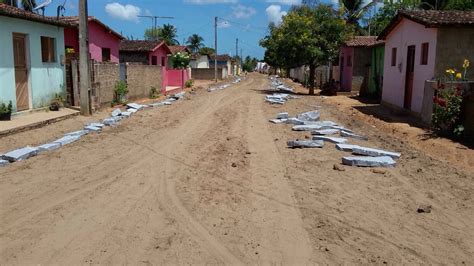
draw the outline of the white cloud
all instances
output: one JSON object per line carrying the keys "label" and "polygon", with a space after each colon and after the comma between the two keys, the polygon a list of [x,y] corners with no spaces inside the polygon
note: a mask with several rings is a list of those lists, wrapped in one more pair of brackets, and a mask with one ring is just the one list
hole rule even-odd
{"label": "white cloud", "polygon": [[203,5],[208,4],[221,4],[232,3],[236,3],[239,1],[237,0],[184,0],[185,3],[195,4],[199,4]]}
{"label": "white cloud", "polygon": [[141,11],[142,10],[138,7],[133,5],[128,4],[126,5],[119,4],[121,3],[113,2],[115,3],[110,3],[105,6],[105,9],[106,13],[115,18],[127,21],[131,21],[138,22],[138,15],[140,15]]}
{"label": "white cloud", "polygon": [[270,3],[274,3],[284,5],[297,5],[301,4],[301,0],[268,0],[265,2]]}
{"label": "white cloud", "polygon": [[239,19],[241,18],[245,18],[243,19],[249,18],[256,14],[257,11],[252,7],[248,7],[240,4],[237,5],[232,7],[233,12],[232,15],[234,17]]}
{"label": "white cloud", "polygon": [[282,11],[280,5],[270,5],[266,10],[266,11],[268,18],[269,21],[274,23],[278,25],[279,24],[282,22],[282,17],[286,15],[287,13],[286,11]]}

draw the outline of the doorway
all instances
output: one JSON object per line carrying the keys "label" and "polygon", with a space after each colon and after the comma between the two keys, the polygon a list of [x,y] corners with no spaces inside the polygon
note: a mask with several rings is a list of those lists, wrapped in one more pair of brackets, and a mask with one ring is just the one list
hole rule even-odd
{"label": "doorway", "polygon": [[406,74],[405,87],[404,104],[404,108],[410,110],[411,110],[412,97],[413,91],[414,70],[415,58],[415,45],[410,45],[412,46],[408,46],[407,53],[407,59]]}
{"label": "doorway", "polygon": [[13,36],[14,66],[15,72],[16,100],[17,111],[23,111],[29,109],[28,72],[28,68],[26,52],[26,35],[22,34],[14,33]]}

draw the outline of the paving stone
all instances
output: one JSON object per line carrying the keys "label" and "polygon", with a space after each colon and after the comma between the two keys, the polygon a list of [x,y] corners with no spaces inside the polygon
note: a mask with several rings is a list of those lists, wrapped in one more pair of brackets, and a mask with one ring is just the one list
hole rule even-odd
{"label": "paving stone", "polygon": [[[9,163],[9,161],[1,159],[0,158],[0,167],[7,166]],[[1,155],[0,157],[1,158]]]}
{"label": "paving stone", "polygon": [[118,122],[116,119],[112,118],[107,118],[102,121],[106,126],[115,126],[119,123]]}
{"label": "paving stone", "polygon": [[162,102],[160,102],[158,103],[149,104],[153,107],[157,107],[162,106],[165,104]]}
{"label": "paving stone", "polygon": [[324,147],[324,141],[316,140],[291,140],[287,142],[288,147],[293,148],[320,148]]}
{"label": "paving stone", "polygon": [[281,112],[283,113],[278,113],[276,117],[276,119],[288,119],[289,117],[289,113],[287,112]]}
{"label": "paving stone", "polygon": [[83,129],[89,132],[94,132],[98,133],[101,132],[102,128],[98,127],[91,126],[87,126]]}
{"label": "paving stone", "polygon": [[369,167],[392,167],[396,166],[396,163],[391,157],[387,156],[372,157],[360,156],[357,156],[353,157],[343,157],[342,159],[342,163],[346,165],[352,166]]}
{"label": "paving stone", "polygon": [[55,150],[61,147],[61,144],[52,142],[54,143],[49,143],[41,145],[37,147],[39,153],[44,152]]}
{"label": "paving stone", "polygon": [[311,132],[312,135],[331,135],[335,134],[340,133],[340,130],[336,129],[323,129],[321,130],[316,130]]}
{"label": "paving stone", "polygon": [[54,142],[54,143],[58,143],[62,146],[72,143],[79,140],[82,137],[80,136],[65,136],[55,141]]}
{"label": "paving stone", "polygon": [[172,102],[166,101],[164,101],[163,104],[166,105],[172,105]]}
{"label": "paving stone", "polygon": [[132,113],[130,112],[123,112],[122,111],[121,116],[127,118],[131,117]]}
{"label": "paving stone", "polygon": [[85,130],[78,130],[80,131],[76,131],[64,134],[64,136],[77,136],[81,137],[88,134],[89,132]]}
{"label": "paving stone", "polygon": [[87,125],[90,126],[102,128],[106,126],[102,123],[99,123],[95,122],[96,123],[91,123]]}
{"label": "paving stone", "polygon": [[336,144],[336,149],[343,151],[350,152],[352,152],[354,147],[355,148],[359,147],[361,146],[350,144]]}
{"label": "paving stone", "polygon": [[327,141],[338,144],[345,143],[347,142],[347,139],[343,138],[334,137],[322,136],[313,136],[312,140],[322,140]]}
{"label": "paving stone", "polygon": [[269,121],[276,124],[281,124],[286,122],[288,120],[286,119],[270,119]]}
{"label": "paving stone", "polygon": [[120,115],[121,114],[121,110],[118,108],[114,110],[111,114],[112,117],[116,117]]}
{"label": "paving stone", "polygon": [[375,157],[382,156],[387,156],[391,157],[395,159],[399,159],[401,155],[400,153],[393,152],[377,149],[370,148],[364,147],[358,146],[360,147],[355,147],[352,152],[355,154],[359,155],[363,155]]}
{"label": "paving stone", "polygon": [[320,118],[320,111],[316,110],[312,111],[311,111],[300,114],[296,117],[300,120],[305,121],[318,121]]}
{"label": "paving stone", "polygon": [[335,129],[335,123],[331,121],[308,121],[310,122],[305,122],[305,124],[303,125],[298,125],[293,127],[292,130],[297,131],[311,131],[318,130],[331,129]]}
{"label": "paving stone", "polygon": [[143,108],[143,105],[138,104],[134,103],[130,103],[128,105],[127,103],[127,107],[130,109],[130,108],[133,109],[139,110]]}
{"label": "paving stone", "polygon": [[174,94],[174,96],[173,97],[177,99],[181,99],[185,96],[185,92],[179,92],[181,93]]}
{"label": "paving stone", "polygon": [[3,155],[2,154],[2,159],[7,160],[11,162],[19,161],[27,159],[38,154],[38,148],[28,146],[23,148],[11,151]]}
{"label": "paving stone", "polygon": [[300,125],[304,125],[305,122],[300,120],[296,118],[289,118],[284,122],[287,124]]}
{"label": "paving stone", "polygon": [[367,141],[368,139],[367,137],[359,135],[343,130],[341,130],[340,133],[341,136],[344,137],[348,137],[356,139],[363,140]]}

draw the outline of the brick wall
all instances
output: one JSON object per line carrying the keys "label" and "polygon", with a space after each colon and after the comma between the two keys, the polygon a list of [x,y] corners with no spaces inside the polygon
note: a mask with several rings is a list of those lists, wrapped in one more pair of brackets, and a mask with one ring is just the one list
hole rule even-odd
{"label": "brick wall", "polygon": [[151,87],[155,87],[160,92],[162,88],[162,67],[158,66],[145,65],[131,64],[127,64],[127,82],[129,91],[128,96],[129,99],[143,98],[148,97]]}
{"label": "brick wall", "polygon": [[95,105],[98,106],[111,103],[113,99],[114,95],[114,91],[115,85],[120,79],[119,68],[119,64],[109,63],[93,63],[92,80],[92,97],[93,95]]}
{"label": "brick wall", "polygon": [[[464,59],[468,59],[471,63],[471,70],[474,62],[474,28],[470,27],[450,27],[448,28],[438,28],[436,54],[435,73],[436,77],[444,77],[446,68],[452,68],[461,69]],[[471,74],[471,79],[474,78],[474,74]]]}
{"label": "brick wall", "polygon": [[[215,77],[215,72],[214,68],[210,68],[206,69],[202,68],[192,68],[192,78],[198,80],[213,80]],[[222,80],[226,78],[228,77],[223,73],[227,73],[227,68],[218,68],[218,79]]]}

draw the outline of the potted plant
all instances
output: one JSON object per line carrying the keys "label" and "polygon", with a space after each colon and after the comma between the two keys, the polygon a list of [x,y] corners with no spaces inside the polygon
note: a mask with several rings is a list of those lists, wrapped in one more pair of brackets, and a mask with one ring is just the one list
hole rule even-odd
{"label": "potted plant", "polygon": [[7,105],[4,103],[0,103],[0,121],[10,121],[11,119],[12,107],[12,103],[10,100],[8,105]]}
{"label": "potted plant", "polygon": [[49,109],[52,111],[59,111],[60,107],[62,107],[64,102],[64,101],[63,97],[59,94],[55,94],[55,96],[53,100],[50,105]]}

